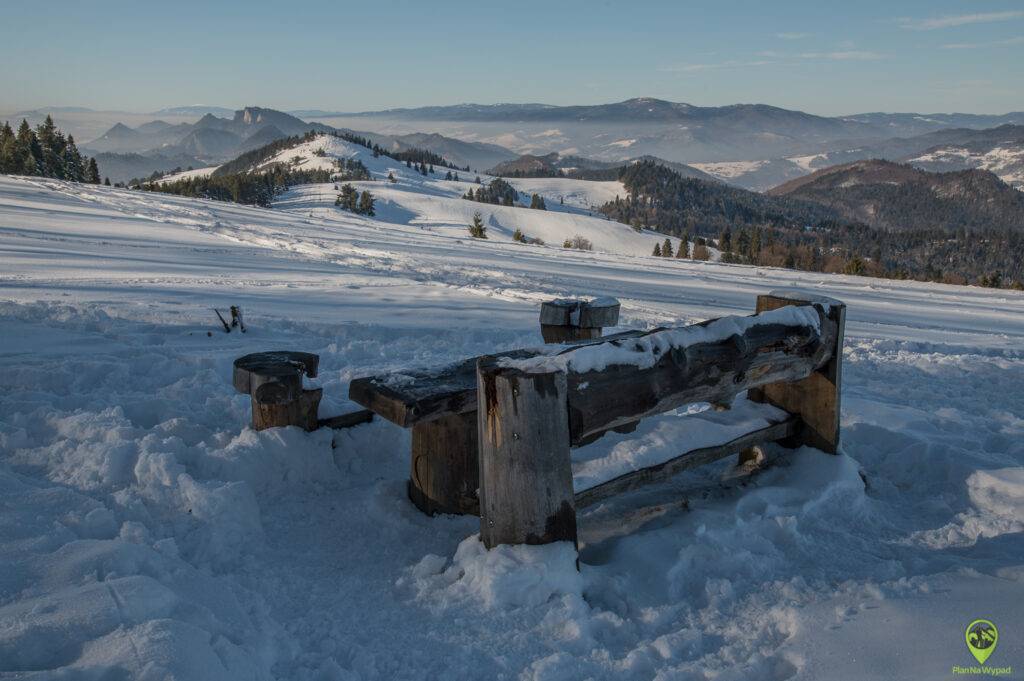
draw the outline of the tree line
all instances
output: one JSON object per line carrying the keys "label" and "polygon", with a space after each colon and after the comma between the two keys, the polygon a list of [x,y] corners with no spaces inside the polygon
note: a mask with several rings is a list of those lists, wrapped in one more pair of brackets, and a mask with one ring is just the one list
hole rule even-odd
{"label": "tree line", "polygon": [[265,207],[270,207],[275,197],[293,185],[329,182],[332,177],[331,171],[322,169],[310,170],[289,170],[279,165],[260,173],[234,173],[226,175],[218,175],[214,173],[205,177],[193,177],[164,182],[158,181],[131,185],[145,190],[191,197],[218,200]]}
{"label": "tree line", "polygon": [[99,170],[95,158],[84,156],[79,152],[72,135],[66,135],[56,127],[51,116],[47,115],[45,121],[34,129],[23,119],[16,133],[6,120],[0,130],[0,173],[35,176],[95,184],[99,184],[101,180]]}
{"label": "tree line", "polygon": [[722,261],[821,272],[844,273],[878,277],[1019,288],[1024,280],[1024,232],[1007,228],[882,230],[844,219],[817,203],[767,196],[693,178],[684,178],[671,169],[647,161],[620,168],[618,176],[628,191],[626,198],[618,197],[600,208],[605,215],[640,230],[647,228],[688,241],[697,236],[715,242],[722,253]]}

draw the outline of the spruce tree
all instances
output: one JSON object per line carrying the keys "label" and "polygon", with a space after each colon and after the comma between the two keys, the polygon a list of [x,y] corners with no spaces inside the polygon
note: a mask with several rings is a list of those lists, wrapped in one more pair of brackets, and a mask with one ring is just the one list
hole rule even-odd
{"label": "spruce tree", "polygon": [[12,129],[6,120],[0,131],[0,173],[13,173],[16,169],[15,159],[16,151],[16,138]]}
{"label": "spruce tree", "polygon": [[486,231],[486,227],[483,222],[481,214],[477,212],[473,214],[472,223],[469,227],[469,232],[472,237],[476,238],[485,239],[487,238]]}
{"label": "spruce tree", "polygon": [[676,256],[678,258],[689,258],[690,254],[689,242],[690,236],[688,232],[685,232],[680,243]]}
{"label": "spruce tree", "polygon": [[662,248],[662,257],[673,257],[673,249],[670,238],[666,238],[663,243]]}
{"label": "spruce tree", "polygon": [[375,216],[375,211],[374,207],[375,201],[370,191],[364,190],[361,195],[358,206],[358,212],[368,216]]}
{"label": "spruce tree", "polygon": [[40,174],[42,169],[41,163],[42,151],[35,133],[28,124],[27,120],[23,119],[18,131],[16,138],[15,162],[16,166],[15,173],[32,176]]}
{"label": "spruce tree", "polygon": [[718,246],[719,250],[723,252],[728,252],[732,250],[732,245],[731,232],[729,228],[725,227],[720,235]]}
{"label": "spruce tree", "polygon": [[655,244],[653,251],[653,256],[660,257],[662,256],[661,245],[659,244]]}
{"label": "spruce tree", "polygon": [[109,177],[105,177],[104,180],[104,185],[109,187],[110,185],[111,187],[111,181],[110,183]]}

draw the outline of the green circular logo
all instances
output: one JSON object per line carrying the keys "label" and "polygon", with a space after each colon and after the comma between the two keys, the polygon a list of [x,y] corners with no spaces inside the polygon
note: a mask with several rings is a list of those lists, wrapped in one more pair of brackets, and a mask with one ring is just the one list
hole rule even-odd
{"label": "green circular logo", "polygon": [[968,625],[965,635],[968,648],[982,666],[995,649],[998,641],[998,631],[995,625],[991,621],[983,619],[976,619]]}

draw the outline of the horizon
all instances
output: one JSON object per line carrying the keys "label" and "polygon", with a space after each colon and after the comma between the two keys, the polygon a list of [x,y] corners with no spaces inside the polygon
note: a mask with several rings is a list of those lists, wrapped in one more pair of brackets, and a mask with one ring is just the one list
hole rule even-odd
{"label": "horizon", "polygon": [[51,113],[72,114],[76,113],[121,114],[134,116],[183,115],[169,113],[175,109],[219,109],[236,112],[249,108],[257,108],[278,111],[302,118],[301,112],[318,112],[325,115],[309,116],[307,118],[338,117],[383,113],[389,111],[412,111],[420,109],[471,106],[487,107],[508,106],[544,106],[553,108],[603,106],[639,100],[654,100],[677,104],[684,104],[698,108],[722,108],[732,106],[766,106],[830,118],[841,118],[860,115],[878,114],[893,115],[909,114],[924,115],[962,115],[1001,116],[1021,112],[1015,109],[993,111],[939,110],[863,110],[833,115],[807,110],[795,109],[765,101],[735,102],[711,105],[697,104],[640,95],[621,100],[567,104],[554,104],[530,101],[503,101],[490,103],[463,101],[446,104],[414,105],[390,107],[386,109],[355,109],[344,111],[315,106],[300,106],[284,109],[254,103],[235,107],[216,104],[185,104],[169,105],[150,110],[99,109],[71,104],[62,104],[4,110],[0,110],[0,115],[11,116]]}
{"label": "horizon", "polygon": [[[351,113],[467,103],[543,103],[555,106],[608,103],[642,96],[705,107],[754,102],[831,117],[873,112],[996,114],[1024,110],[1024,75],[1012,65],[1024,62],[1024,9],[1013,0],[909,2],[896,9],[877,1],[825,11],[804,0],[773,8],[742,2],[680,6],[655,0],[638,9],[567,1],[553,7],[527,0],[510,15],[506,7],[480,7],[461,0],[427,8],[398,0],[371,6],[339,6],[319,0],[286,16],[269,15],[274,6],[257,0],[241,16],[229,3],[180,2],[174,8],[113,2],[95,6],[57,0],[51,9],[89,41],[89,59],[81,59],[81,44],[56,40],[28,6],[9,7],[1,33],[6,69],[0,74],[1,110],[16,112],[67,106],[147,114],[188,101],[248,101],[281,111],[309,109]],[[509,26],[510,18],[529,27]]]}

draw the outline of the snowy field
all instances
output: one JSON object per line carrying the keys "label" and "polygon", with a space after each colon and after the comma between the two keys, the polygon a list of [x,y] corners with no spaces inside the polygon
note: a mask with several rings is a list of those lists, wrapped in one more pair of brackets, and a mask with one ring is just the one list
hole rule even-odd
{"label": "snowy field", "polygon": [[[563,212],[486,206],[457,199],[463,188],[416,175],[402,165],[397,184],[366,183],[380,198],[377,219],[335,210],[332,186],[298,187],[271,210],[37,179],[0,178],[0,677],[38,679],[613,679],[942,679],[973,661],[963,641],[966,624],[980,616],[997,622],[1001,638],[988,666],[1024,668],[1024,294],[657,258],[645,255],[658,238],[586,214],[588,187],[565,185]],[[323,417],[348,410],[347,387],[353,377],[541,343],[536,316],[541,300],[579,294],[617,296],[623,330],[752,312],[756,294],[795,285],[848,303],[843,402],[843,455],[795,450],[740,489],[720,485],[732,463],[710,466],[580,513],[581,571],[564,545],[483,551],[475,518],[422,516],[405,498],[410,433],[380,420],[344,432],[250,431],[248,400],[230,387],[231,361],[248,352],[284,347],[320,354]],[[576,477],[601,476],[603,467],[638,465],[684,449],[683,412],[646,420],[634,434],[612,435],[574,453]],[[592,252],[516,244],[508,236],[523,218],[550,244],[570,229],[604,245]],[[249,333],[223,334],[211,309],[242,306]],[[464,233],[472,209],[485,211],[495,238],[478,242]]]}

